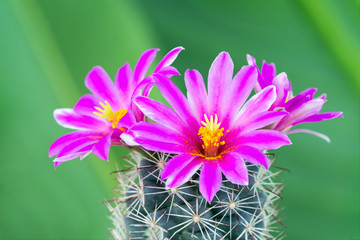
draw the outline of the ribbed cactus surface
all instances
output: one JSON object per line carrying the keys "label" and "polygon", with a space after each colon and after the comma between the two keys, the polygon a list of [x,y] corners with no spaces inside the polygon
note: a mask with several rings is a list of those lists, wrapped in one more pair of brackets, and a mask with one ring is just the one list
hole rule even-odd
{"label": "ribbed cactus surface", "polygon": [[258,166],[248,164],[249,176],[249,186],[235,185],[224,179],[220,190],[210,204],[199,194],[198,173],[186,184],[176,188],[166,188],[161,179],[161,172],[165,163],[172,155],[155,153],[144,156],[134,152],[128,160],[129,168],[116,173],[119,184],[118,197],[108,204],[114,226],[111,231],[115,239],[181,239],[185,240],[190,239],[214,240],[223,239],[279,239],[283,236],[276,216],[279,211],[276,206],[276,202],[280,197],[283,184],[274,181],[274,179],[282,170],[270,171]]}

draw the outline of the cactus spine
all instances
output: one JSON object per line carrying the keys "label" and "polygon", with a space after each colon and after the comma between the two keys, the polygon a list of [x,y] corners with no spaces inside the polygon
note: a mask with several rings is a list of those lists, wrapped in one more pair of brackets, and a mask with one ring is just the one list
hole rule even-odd
{"label": "cactus spine", "polygon": [[194,176],[189,182],[179,187],[168,189],[161,181],[161,172],[166,161],[172,156],[168,154],[152,153],[140,154],[134,151],[125,159],[128,165],[127,169],[116,171],[116,176],[120,187],[116,190],[117,194],[115,199],[106,203],[111,213],[110,217],[114,226],[110,230],[114,238],[119,240],[134,239],[157,239],[161,240],[170,239],[201,239],[206,240],[231,239],[238,240],[243,239],[247,240],[262,239],[282,239],[281,223],[277,218],[278,211],[277,202],[280,198],[280,194],[284,185],[274,180],[283,170],[267,170],[261,166],[248,164],[249,176],[249,186],[235,185],[224,179],[220,190],[210,204],[199,194],[198,185],[198,175]]}

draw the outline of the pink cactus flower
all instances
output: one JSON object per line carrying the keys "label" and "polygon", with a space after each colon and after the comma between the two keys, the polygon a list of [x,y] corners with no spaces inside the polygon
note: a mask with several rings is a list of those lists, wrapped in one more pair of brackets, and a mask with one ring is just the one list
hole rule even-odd
{"label": "pink cactus flower", "polygon": [[[122,145],[120,136],[128,130],[134,123],[144,121],[144,114],[133,104],[133,100],[138,96],[148,96],[153,85],[151,75],[145,76],[159,49],[149,49],[142,54],[133,72],[128,63],[119,69],[114,83],[105,71],[99,66],[94,67],[89,73],[85,80],[85,84],[92,94],[87,94],[81,97],[72,109],[58,109],[54,111],[54,116],[57,123],[64,127],[77,130],[61,137],[52,144],[49,150],[49,157],[56,156],[54,163],[55,168],[62,163],[79,157],[82,159],[92,152],[101,159],[108,161],[109,150],[111,145]],[[179,47],[170,51],[158,64],[153,73],[163,74],[168,77],[179,74],[175,68],[170,66],[183,48]]]}
{"label": "pink cactus flower", "polygon": [[290,129],[294,126],[306,122],[317,122],[335,118],[338,117],[343,117],[341,112],[331,112],[319,113],[326,101],[326,95],[324,94],[314,99],[314,95],[318,89],[312,88],[307,89],[294,97],[290,81],[289,81],[285,72],[276,75],[276,69],[274,63],[269,64],[264,61],[261,70],[257,67],[255,58],[249,55],[247,55],[248,64],[256,67],[258,74],[257,82],[255,86],[255,91],[258,92],[267,87],[272,85],[276,87],[276,99],[270,108],[270,110],[277,111],[285,110],[288,114],[279,121],[269,127],[269,128],[287,133],[303,132],[315,135],[329,142],[330,140],[326,135],[307,129]]}
{"label": "pink cactus flower", "polygon": [[255,85],[257,78],[257,71],[255,66],[245,66],[233,77],[234,65],[228,53],[222,51],[213,62],[209,72],[207,92],[201,74],[195,70],[187,70],[185,74],[185,81],[187,89],[187,99],[171,80],[162,74],[153,74],[154,80],[161,93],[173,109],[157,101],[142,96],[135,98],[135,103],[144,114],[157,123],[141,122],[134,125],[128,130],[134,137],[134,141],[149,150],[169,153],[178,154],[165,164],[161,179],[166,180],[166,186],[170,188],[179,186],[187,182],[200,168],[199,188],[202,195],[210,202],[222,185],[222,173],[231,183],[244,185],[248,185],[248,173],[245,161],[269,168],[270,161],[262,150],[275,149],[291,143],[287,135],[278,131],[266,129],[260,129],[282,119],[286,113],[274,111],[267,111],[276,99],[275,86],[270,86],[265,88],[245,102]]}

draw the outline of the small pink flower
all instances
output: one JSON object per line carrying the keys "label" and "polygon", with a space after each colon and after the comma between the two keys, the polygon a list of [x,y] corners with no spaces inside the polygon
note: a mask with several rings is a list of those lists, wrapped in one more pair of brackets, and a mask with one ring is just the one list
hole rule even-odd
{"label": "small pink flower", "polygon": [[[101,159],[108,160],[109,150],[111,145],[121,145],[120,136],[125,133],[134,123],[144,121],[144,114],[133,104],[133,100],[138,96],[148,96],[154,84],[150,75],[146,77],[146,74],[156,55],[158,49],[151,49],[143,52],[133,72],[128,63],[119,69],[114,83],[105,71],[99,66],[94,67],[89,73],[85,80],[85,85],[93,93],[82,96],[72,109],[58,109],[54,111],[54,116],[56,120],[61,126],[77,130],[61,137],[52,144],[49,150],[49,157],[57,155],[54,161],[55,168],[60,164],[78,157],[83,158],[92,152]],[[175,68],[170,66],[183,48],[179,47],[169,52],[160,62],[155,69],[154,73],[162,74],[169,77],[180,74]]]}
{"label": "small pink flower", "polygon": [[284,72],[277,75],[274,63],[269,64],[264,61],[261,70],[257,67],[255,58],[249,55],[247,55],[248,64],[256,67],[258,73],[257,82],[255,86],[255,91],[258,92],[267,87],[272,85],[276,87],[276,99],[269,109],[271,110],[278,111],[285,110],[288,114],[279,121],[274,124],[272,124],[270,128],[276,130],[288,133],[303,132],[312,134],[322,138],[329,142],[329,138],[323,134],[307,129],[294,129],[290,130],[293,126],[307,122],[317,122],[339,117],[343,117],[341,112],[333,112],[319,113],[326,101],[326,95],[324,94],[314,99],[314,95],[318,89],[312,88],[307,89],[294,97],[290,82],[287,77],[287,76]]}
{"label": "small pink flower", "polygon": [[162,174],[162,180],[166,179],[166,186],[170,188],[180,186],[186,182],[201,168],[199,189],[203,196],[210,202],[222,184],[222,172],[229,181],[235,184],[248,185],[248,172],[244,160],[254,164],[258,164],[268,168],[270,161],[262,151],[269,149],[275,149],[291,143],[286,134],[273,130],[260,129],[282,119],[285,112],[267,111],[276,99],[275,86],[269,86],[251,98],[245,103],[257,80],[257,69],[253,66],[245,66],[233,77],[233,63],[228,53],[221,52],[211,66],[208,78],[208,92],[201,75],[197,70],[187,70],[185,74],[185,81],[187,89],[187,99],[171,80],[162,74],[154,74],[154,79],[161,93],[173,109],[157,101],[142,96],[135,98],[135,103],[145,115],[158,123],[151,123],[141,122],[132,126],[129,131],[135,138],[134,140],[148,150],[177,154],[166,164]]}

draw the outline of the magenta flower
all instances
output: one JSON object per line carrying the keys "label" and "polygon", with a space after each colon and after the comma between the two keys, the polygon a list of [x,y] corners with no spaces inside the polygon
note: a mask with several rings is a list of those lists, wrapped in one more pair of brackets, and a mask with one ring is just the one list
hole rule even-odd
{"label": "magenta flower", "polygon": [[267,111],[276,98],[275,87],[271,86],[264,89],[254,96],[244,104],[255,84],[257,77],[257,72],[255,66],[243,66],[233,79],[233,63],[228,53],[222,52],[215,60],[210,69],[208,80],[208,93],[201,75],[197,70],[187,70],[185,74],[185,81],[187,89],[187,99],[182,93],[167,77],[160,74],[154,74],[154,79],[161,93],[173,109],[157,101],[142,96],[135,98],[135,103],[146,115],[158,123],[149,123],[141,122],[134,125],[129,131],[135,138],[134,140],[148,150],[177,154],[166,164],[162,174],[162,180],[166,179],[166,186],[170,188],[180,186],[186,182],[201,168],[199,188],[203,196],[210,202],[221,186],[223,173],[228,180],[235,184],[248,185],[248,172],[244,160],[254,164],[259,164],[269,168],[269,160],[261,150],[274,149],[291,143],[287,136],[279,131],[259,129],[278,121],[286,114],[282,112]]}
{"label": "magenta flower", "polygon": [[325,135],[308,129],[296,129],[290,130],[293,126],[307,122],[317,122],[339,117],[343,117],[341,112],[331,112],[319,113],[326,101],[326,95],[324,94],[314,99],[314,95],[318,89],[312,88],[307,89],[296,96],[293,95],[290,81],[289,81],[285,72],[276,75],[276,69],[274,63],[269,64],[264,61],[260,72],[259,68],[257,67],[255,58],[249,55],[247,55],[248,64],[256,67],[258,74],[257,82],[255,86],[255,91],[258,92],[267,87],[273,85],[276,87],[276,99],[270,108],[270,110],[278,111],[285,110],[288,114],[282,119],[269,127],[272,129],[288,133],[302,132],[309,133],[324,139],[329,142],[329,138]]}
{"label": "magenta flower", "polygon": [[[152,87],[154,84],[150,76],[145,77],[147,72],[155,57],[158,49],[151,49],[143,52],[133,72],[128,63],[120,68],[116,76],[115,85],[102,67],[96,66],[90,71],[85,80],[85,85],[93,93],[82,96],[72,109],[58,109],[54,111],[54,116],[56,120],[61,126],[78,130],[60,137],[52,144],[49,150],[49,157],[57,155],[54,161],[55,168],[60,164],[78,157],[83,158],[92,152],[101,159],[108,160],[109,150],[111,145],[122,145],[120,136],[128,130],[133,124],[144,120],[144,114],[132,103],[134,98],[138,96],[148,96]],[[154,73],[162,74],[169,77],[180,74],[175,68],[170,66],[183,48],[179,47],[169,52],[160,62],[155,69]]]}

